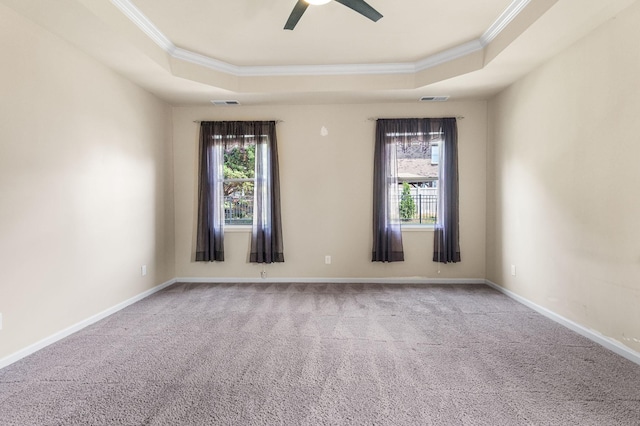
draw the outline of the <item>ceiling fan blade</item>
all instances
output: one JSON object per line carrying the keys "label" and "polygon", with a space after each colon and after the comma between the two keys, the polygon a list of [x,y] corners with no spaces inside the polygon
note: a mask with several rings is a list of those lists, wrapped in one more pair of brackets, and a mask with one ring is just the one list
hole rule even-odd
{"label": "ceiling fan blade", "polygon": [[384,16],[381,14],[363,0],[334,0],[350,8],[364,16],[375,22]]}
{"label": "ceiling fan blade", "polygon": [[293,30],[303,14],[307,8],[309,4],[302,0],[298,0],[291,13],[285,25],[284,30]]}

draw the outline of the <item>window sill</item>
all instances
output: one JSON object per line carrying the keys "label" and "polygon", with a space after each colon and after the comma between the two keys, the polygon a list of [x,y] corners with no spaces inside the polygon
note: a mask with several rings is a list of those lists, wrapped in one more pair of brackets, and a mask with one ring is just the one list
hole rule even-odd
{"label": "window sill", "polygon": [[252,229],[252,225],[225,225],[224,230],[225,233],[250,233]]}
{"label": "window sill", "polygon": [[401,228],[402,232],[433,232],[435,228],[434,225],[401,225]]}

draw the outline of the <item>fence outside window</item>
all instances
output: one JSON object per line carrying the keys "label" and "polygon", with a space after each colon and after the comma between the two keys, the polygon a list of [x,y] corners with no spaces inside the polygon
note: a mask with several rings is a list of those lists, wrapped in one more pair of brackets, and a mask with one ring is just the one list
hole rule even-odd
{"label": "fence outside window", "polygon": [[224,197],[224,203],[225,225],[251,225],[253,220],[253,201],[254,203],[253,195],[249,196],[230,196]]}
{"label": "fence outside window", "polygon": [[[236,195],[224,197],[225,225],[251,225],[253,217],[253,195],[247,196],[239,196]],[[430,225],[435,223],[437,202],[437,195],[433,194],[419,194],[411,194],[415,207],[412,215],[402,219],[402,223],[408,225],[416,224],[421,225]],[[403,201],[400,198],[399,202]]]}
{"label": "fence outside window", "polygon": [[[409,217],[402,218],[402,223],[409,225],[413,224],[430,225],[435,224],[437,209],[437,194],[424,194],[419,193],[409,195],[413,200],[415,208],[413,214]],[[399,205],[402,201],[402,196],[400,196]]]}

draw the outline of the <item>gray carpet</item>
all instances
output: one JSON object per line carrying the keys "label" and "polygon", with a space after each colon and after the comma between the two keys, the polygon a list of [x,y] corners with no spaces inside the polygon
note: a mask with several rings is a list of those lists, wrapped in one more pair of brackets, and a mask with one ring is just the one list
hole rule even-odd
{"label": "gray carpet", "polygon": [[350,425],[640,425],[640,367],[549,320],[488,287],[476,285],[280,284],[176,284],[0,371],[0,425]]}

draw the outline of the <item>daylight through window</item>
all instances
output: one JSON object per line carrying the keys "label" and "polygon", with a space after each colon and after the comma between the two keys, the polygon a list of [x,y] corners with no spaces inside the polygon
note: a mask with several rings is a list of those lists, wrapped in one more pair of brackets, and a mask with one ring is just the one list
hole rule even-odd
{"label": "daylight through window", "polygon": [[253,218],[253,211],[255,180],[255,154],[256,146],[255,142],[246,142],[243,144],[238,143],[230,144],[226,144],[224,150],[224,176],[223,185],[224,207],[224,216],[226,225],[251,225]]}
{"label": "daylight through window", "polygon": [[434,225],[436,220],[438,191],[438,178],[440,145],[442,138],[442,132],[435,132],[431,133],[418,133],[397,135],[396,148],[396,154],[400,216],[403,225]]}

